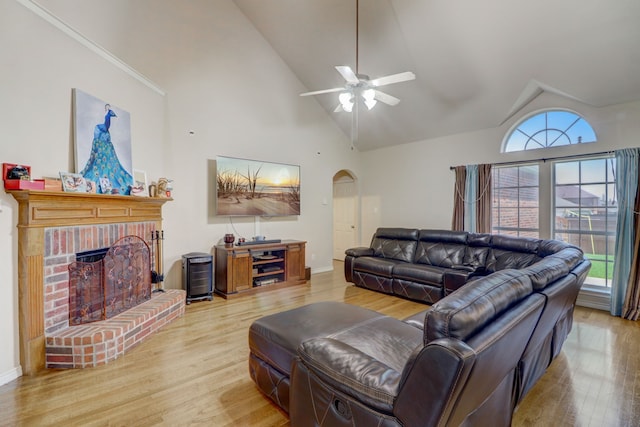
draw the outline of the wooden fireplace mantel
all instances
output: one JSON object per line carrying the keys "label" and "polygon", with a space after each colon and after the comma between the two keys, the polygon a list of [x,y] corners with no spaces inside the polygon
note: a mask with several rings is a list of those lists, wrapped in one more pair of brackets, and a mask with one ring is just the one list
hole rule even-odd
{"label": "wooden fireplace mantel", "polygon": [[43,285],[45,228],[52,227],[74,226],[152,221],[156,223],[156,229],[161,229],[162,215],[161,210],[163,204],[173,199],[114,195],[26,190],[7,190],[18,202],[18,285],[20,356],[23,373],[27,375],[33,374],[45,367],[44,283]]}
{"label": "wooden fireplace mantel", "polygon": [[161,220],[161,210],[163,203],[173,199],[84,193],[60,192],[25,190],[9,190],[8,192],[19,202],[19,210],[18,227],[42,227],[116,223],[123,222],[157,221]]}

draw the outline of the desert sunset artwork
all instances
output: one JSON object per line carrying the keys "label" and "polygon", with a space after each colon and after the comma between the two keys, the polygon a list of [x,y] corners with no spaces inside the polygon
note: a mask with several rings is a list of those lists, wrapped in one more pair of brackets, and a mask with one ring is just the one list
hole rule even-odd
{"label": "desert sunset artwork", "polygon": [[295,165],[218,156],[216,160],[216,215],[261,216],[287,216],[300,214],[300,167]]}

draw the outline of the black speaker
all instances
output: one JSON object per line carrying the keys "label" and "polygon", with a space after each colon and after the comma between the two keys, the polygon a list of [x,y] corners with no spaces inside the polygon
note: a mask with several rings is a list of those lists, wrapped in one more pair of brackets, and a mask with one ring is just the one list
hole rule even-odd
{"label": "black speaker", "polygon": [[199,300],[208,299],[210,302],[213,298],[213,259],[212,255],[205,253],[193,252],[182,256],[183,284],[186,291],[186,303],[189,304],[194,300]]}

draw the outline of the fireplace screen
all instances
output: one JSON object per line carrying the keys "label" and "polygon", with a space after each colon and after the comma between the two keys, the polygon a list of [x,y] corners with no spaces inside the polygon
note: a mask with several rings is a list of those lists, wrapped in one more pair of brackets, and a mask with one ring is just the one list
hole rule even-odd
{"label": "fireplace screen", "polygon": [[149,247],[145,241],[137,236],[125,236],[108,249],[102,259],[91,262],[85,262],[78,260],[69,265],[70,288],[69,293],[69,301],[70,325],[77,325],[110,318],[151,298],[151,263]]}

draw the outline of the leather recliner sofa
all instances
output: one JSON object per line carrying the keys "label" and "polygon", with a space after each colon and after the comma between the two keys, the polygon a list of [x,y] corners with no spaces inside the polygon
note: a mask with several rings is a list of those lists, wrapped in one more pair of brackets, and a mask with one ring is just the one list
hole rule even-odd
{"label": "leather recliner sofa", "polygon": [[370,310],[341,303],[330,302],[316,303],[258,319],[249,329],[250,374],[260,389],[290,415],[292,426],[355,426],[509,425],[513,410],[558,354],[571,328],[575,299],[591,265],[578,248],[566,251],[568,246],[559,241],[538,242],[536,256],[539,261],[521,269],[502,269],[472,281],[441,299],[431,307],[404,320],[395,319]]}
{"label": "leather recliner sofa", "polygon": [[425,230],[401,228],[379,228],[373,236],[369,247],[350,248],[346,252],[344,267],[346,280],[360,287],[432,304],[469,281],[507,268],[522,269],[538,262],[545,257],[562,251],[566,252],[565,258],[571,258],[571,267],[582,261],[583,254],[577,247],[560,241],[444,230]]}

